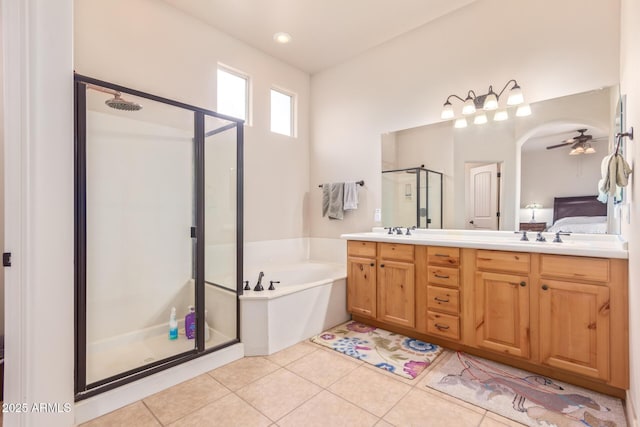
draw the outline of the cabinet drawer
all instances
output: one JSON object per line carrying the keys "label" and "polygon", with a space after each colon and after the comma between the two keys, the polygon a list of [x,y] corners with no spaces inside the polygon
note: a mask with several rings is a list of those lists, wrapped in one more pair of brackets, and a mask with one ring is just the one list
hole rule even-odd
{"label": "cabinet drawer", "polygon": [[440,267],[434,266],[428,266],[428,282],[430,283],[443,285],[447,286],[458,287],[459,285],[459,268]]}
{"label": "cabinet drawer", "polygon": [[445,247],[437,247],[431,246],[427,248],[427,261],[429,265],[452,266],[459,266],[460,254],[459,248]]}
{"label": "cabinet drawer", "polygon": [[378,253],[381,258],[386,259],[390,259],[404,261],[413,262],[414,258],[414,246],[405,244],[382,243],[378,243]]}
{"label": "cabinet drawer", "polygon": [[527,253],[479,250],[477,253],[476,263],[478,269],[489,270],[495,270],[519,273],[528,273],[530,269],[530,255]]}
{"label": "cabinet drawer", "polygon": [[546,276],[604,282],[609,282],[609,259],[550,255],[542,255],[540,262],[540,274]]}
{"label": "cabinet drawer", "polygon": [[427,316],[427,331],[432,334],[437,335],[451,339],[460,340],[459,321],[459,317],[455,316],[428,311]]}
{"label": "cabinet drawer", "polygon": [[356,241],[347,241],[347,253],[349,256],[372,257],[376,257],[376,242]]}
{"label": "cabinet drawer", "polygon": [[445,288],[434,286],[427,286],[427,306],[428,310],[443,312],[456,315],[459,314],[459,291],[454,289]]}

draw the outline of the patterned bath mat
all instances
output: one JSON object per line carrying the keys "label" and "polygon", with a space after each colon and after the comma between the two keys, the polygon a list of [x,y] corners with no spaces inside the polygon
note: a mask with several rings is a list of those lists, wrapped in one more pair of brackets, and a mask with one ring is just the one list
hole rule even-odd
{"label": "patterned bath mat", "polygon": [[622,403],[619,399],[547,378],[542,376],[462,353],[452,353],[448,359],[442,361],[429,372],[423,381],[427,386],[518,422],[529,426],[588,427],[626,427],[626,421]]}
{"label": "patterned bath mat", "polygon": [[354,321],[349,321],[311,338],[311,341],[365,362],[408,379],[414,379],[426,368],[431,364],[442,351],[441,347],[425,342]]}

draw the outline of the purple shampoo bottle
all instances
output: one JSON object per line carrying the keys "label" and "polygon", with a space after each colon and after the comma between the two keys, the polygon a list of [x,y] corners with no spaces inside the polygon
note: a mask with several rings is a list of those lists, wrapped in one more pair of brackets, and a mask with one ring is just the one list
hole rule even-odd
{"label": "purple shampoo bottle", "polygon": [[188,339],[194,339],[196,334],[195,309],[193,306],[189,306],[189,313],[185,317],[185,334]]}

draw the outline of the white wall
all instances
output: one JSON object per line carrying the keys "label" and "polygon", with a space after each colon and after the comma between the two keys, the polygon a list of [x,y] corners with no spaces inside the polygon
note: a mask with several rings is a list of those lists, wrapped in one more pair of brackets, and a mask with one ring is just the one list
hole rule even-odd
{"label": "white wall", "polygon": [[[635,411],[636,416],[640,414],[640,371],[640,312],[637,308],[640,304],[640,235],[638,231],[640,224],[640,212],[638,205],[640,194],[637,172],[631,174],[631,183],[629,187],[629,215],[624,214],[622,220],[622,233],[629,242],[629,298],[630,316],[629,320],[630,330],[630,377],[631,385],[627,405],[631,404]],[[627,115],[626,120],[627,128],[633,126],[637,132],[640,128],[640,82],[638,78],[640,74],[640,28],[637,23],[637,18],[640,14],[640,2],[633,0],[622,0],[621,15],[621,43],[620,70],[621,92],[627,95]],[[640,163],[640,150],[638,143],[640,137],[636,136],[634,142],[629,142],[628,161],[636,172]],[[635,426],[639,425],[636,418]]]}
{"label": "white wall", "polygon": [[602,158],[607,155],[606,142],[604,142],[601,149],[599,145],[595,153],[570,156],[567,149],[524,151],[521,158],[521,177],[522,181],[520,203],[522,208],[532,202],[540,203],[545,208],[553,208],[554,197],[584,196],[597,195],[598,182],[601,178],[600,169]]}
{"label": "white wall", "polygon": [[[245,241],[263,240],[301,237],[308,234],[308,226],[305,222],[307,208],[306,201],[309,190],[308,171],[308,131],[309,75],[285,64],[222,33],[161,1],[147,0],[96,0],[75,2],[75,70],[79,73],[209,109],[216,109],[216,64],[221,63],[247,73],[251,78],[252,126],[245,126],[244,198],[245,208]],[[293,138],[270,133],[270,88],[275,85],[297,94],[298,138]]]}
{"label": "white wall", "polygon": [[[320,195],[312,193],[310,208],[311,235],[315,236],[334,237],[341,233],[366,230],[373,226],[373,210],[380,205],[380,135],[385,132],[414,127],[439,121],[440,110],[446,97],[453,93],[461,94],[470,89],[483,90],[490,84],[498,86],[515,77],[522,86],[527,102],[533,102],[616,84],[618,80],[618,40],[619,6],[617,1],[598,1],[585,8],[581,0],[521,2],[507,2],[496,0],[481,0],[416,30],[373,49],[352,60],[313,76],[311,81],[312,95],[311,113],[312,125],[311,167],[310,184],[349,179],[364,179],[368,185],[361,192],[364,196],[359,209],[343,221],[328,221],[320,215]],[[576,31],[573,24],[579,19],[584,28],[597,28],[597,31]]]}
{"label": "white wall", "polygon": [[[0,83],[0,224],[4,225],[4,210],[5,206],[4,199],[4,96],[3,85]],[[0,334],[4,335],[5,316],[4,304],[5,306],[4,289],[4,274],[0,274]],[[1,30],[0,32],[0,82],[4,82],[3,51],[3,35]],[[5,246],[4,241],[4,227],[0,225],[0,247],[4,253]],[[2,9],[0,6],[0,23],[2,20]]]}

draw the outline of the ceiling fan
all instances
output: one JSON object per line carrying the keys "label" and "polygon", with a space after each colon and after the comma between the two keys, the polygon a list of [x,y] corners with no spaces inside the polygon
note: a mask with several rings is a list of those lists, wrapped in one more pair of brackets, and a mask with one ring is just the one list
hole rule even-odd
{"label": "ceiling fan", "polygon": [[580,134],[565,140],[560,144],[545,147],[547,150],[552,149],[568,146],[570,145],[571,147],[570,155],[585,154],[592,154],[597,151],[591,146],[591,143],[606,138],[606,137],[595,138],[591,135],[585,134],[587,131],[587,129],[579,129],[576,131]]}

